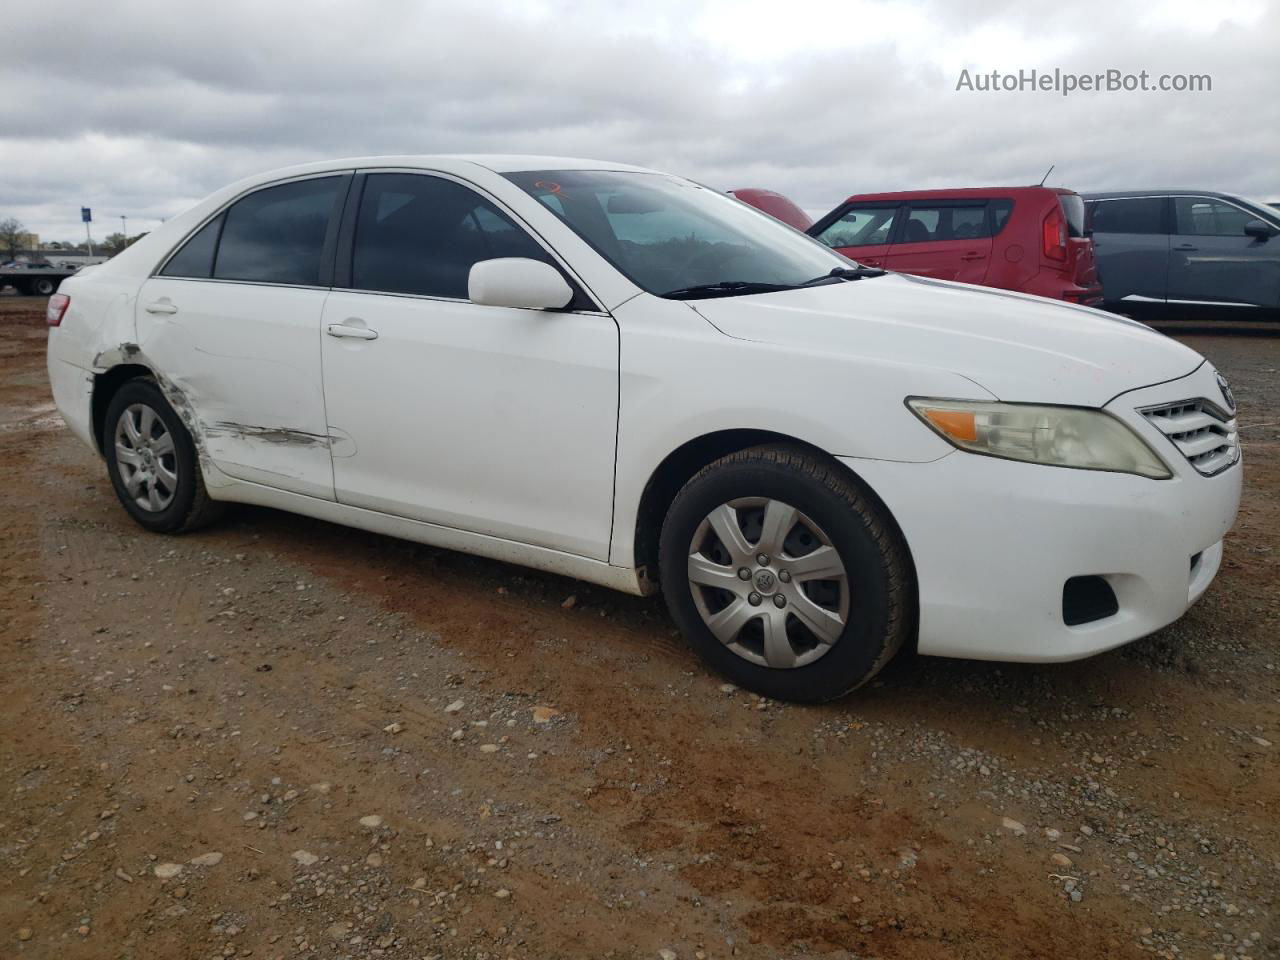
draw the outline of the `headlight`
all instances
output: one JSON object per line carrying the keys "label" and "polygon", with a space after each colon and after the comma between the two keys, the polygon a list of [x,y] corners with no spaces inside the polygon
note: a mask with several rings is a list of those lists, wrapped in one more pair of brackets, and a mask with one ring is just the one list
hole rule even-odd
{"label": "headlight", "polygon": [[925,424],[959,449],[1001,458],[1057,466],[1130,473],[1154,479],[1167,479],[1173,475],[1159,457],[1136,433],[1118,418],[1099,410],[1069,407],[918,398],[908,398],[907,404]]}

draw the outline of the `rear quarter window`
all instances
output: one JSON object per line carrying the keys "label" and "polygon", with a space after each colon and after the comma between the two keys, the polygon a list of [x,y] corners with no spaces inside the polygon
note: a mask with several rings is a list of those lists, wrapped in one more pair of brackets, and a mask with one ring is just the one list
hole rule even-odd
{"label": "rear quarter window", "polygon": [[224,216],[220,215],[203,227],[187,240],[169,260],[160,272],[160,276],[200,279],[207,279],[212,276],[213,266],[219,236],[222,226]]}

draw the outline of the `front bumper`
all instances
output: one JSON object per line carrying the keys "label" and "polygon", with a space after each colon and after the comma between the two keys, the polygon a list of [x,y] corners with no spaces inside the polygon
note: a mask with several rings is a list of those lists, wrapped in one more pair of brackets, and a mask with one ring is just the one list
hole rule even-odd
{"label": "front bumper", "polygon": [[[1188,378],[1122,395],[1106,408],[1132,425],[1173,469],[1174,477],[1160,481],[1124,474],[1040,466],[956,452],[926,464],[848,459],[842,460],[872,487],[895,517],[912,552],[919,592],[919,651],[923,654],[994,660],[1048,662],[1080,659],[1143,637],[1178,619],[1209,585],[1221,564],[1223,538],[1234,523],[1241,493],[1242,465],[1238,463],[1213,477],[1202,476],[1136,409],[1153,404],[1201,396],[1221,402],[1212,369],[1207,363]],[[1063,588],[1069,577],[1102,576],[1115,592],[1118,609],[1113,615],[1071,627],[1063,619]]]}

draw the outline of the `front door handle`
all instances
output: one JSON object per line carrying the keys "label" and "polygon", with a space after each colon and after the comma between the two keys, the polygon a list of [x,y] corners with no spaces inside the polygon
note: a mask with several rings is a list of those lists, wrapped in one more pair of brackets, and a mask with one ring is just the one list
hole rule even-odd
{"label": "front door handle", "polygon": [[1188,244],[1183,244],[1175,247],[1174,250],[1185,251],[1194,251],[1198,250],[1198,247]]}
{"label": "front door handle", "polygon": [[329,324],[326,331],[329,336],[340,338],[350,338],[366,340],[374,340],[378,338],[378,333],[366,327],[341,324]]}
{"label": "front door handle", "polygon": [[178,308],[170,302],[166,300],[162,300],[147,304],[144,308],[149,314],[172,315],[178,313]]}

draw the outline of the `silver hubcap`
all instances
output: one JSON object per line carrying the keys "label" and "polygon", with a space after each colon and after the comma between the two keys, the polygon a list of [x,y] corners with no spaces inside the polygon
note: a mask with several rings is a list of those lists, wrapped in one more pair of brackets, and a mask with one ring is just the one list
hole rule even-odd
{"label": "silver hubcap", "polygon": [[162,511],[172,503],[177,490],[178,480],[176,452],[172,436],[155,410],[144,404],[133,404],[123,411],[117,423],[114,436],[116,463],[126,490],[140,508],[152,512]]}
{"label": "silver hubcap", "polygon": [[764,498],[742,498],[719,506],[700,523],[690,543],[688,576],[695,605],[711,632],[735,654],[760,665],[782,669],[804,666],[822,657],[839,639],[848,623],[849,587],[845,567],[829,538],[816,523],[788,503]]}

